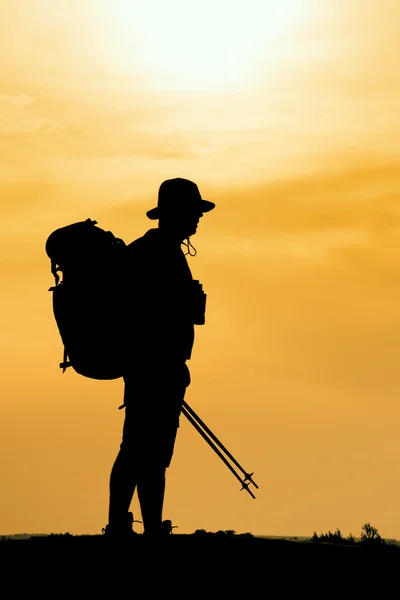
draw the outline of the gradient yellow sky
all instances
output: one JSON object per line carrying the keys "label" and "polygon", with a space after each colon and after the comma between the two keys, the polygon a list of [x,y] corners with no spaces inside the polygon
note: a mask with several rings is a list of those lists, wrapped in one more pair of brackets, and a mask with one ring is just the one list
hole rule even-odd
{"label": "gradient yellow sky", "polygon": [[[0,534],[30,532],[100,533],[107,519],[109,473],[119,445],[123,415],[119,410],[122,382],[95,382],[58,369],[62,351],[47,289],[53,282],[43,244],[51,230],[89,217],[129,242],[151,226],[144,213],[154,205],[161,180],[178,175],[196,180],[204,197],[217,203],[216,211],[205,216],[193,241],[199,255],[189,260],[193,275],[201,280],[208,295],[207,325],[198,329],[187,401],[254,476],[260,488],[253,501],[182,416],[174,460],[168,474],[165,514],[186,534],[198,529],[230,529],[268,535],[306,535],[339,527],[344,534],[359,535],[363,523],[370,521],[384,537],[400,538],[400,418],[398,352],[400,340],[399,236],[400,222],[400,79],[398,30],[400,5],[397,0],[357,3],[344,0],[198,1],[59,0],[0,1],[2,24],[0,98],[0,254],[2,283],[0,357],[2,373],[0,456]],[[136,498],[132,509],[139,518]]]}

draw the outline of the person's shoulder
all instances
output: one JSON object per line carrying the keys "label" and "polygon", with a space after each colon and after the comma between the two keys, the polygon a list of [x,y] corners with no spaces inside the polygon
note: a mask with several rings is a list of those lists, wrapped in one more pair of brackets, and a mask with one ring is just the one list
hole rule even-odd
{"label": "person's shoulder", "polygon": [[158,229],[149,229],[145,234],[134,240],[127,245],[128,249],[132,251],[132,252],[145,250],[150,249],[159,243]]}
{"label": "person's shoulder", "polygon": [[160,254],[160,241],[157,229],[151,229],[142,236],[134,240],[128,244],[128,250],[131,254],[131,258],[135,261],[137,265],[142,263],[148,265],[158,261],[158,258]]}

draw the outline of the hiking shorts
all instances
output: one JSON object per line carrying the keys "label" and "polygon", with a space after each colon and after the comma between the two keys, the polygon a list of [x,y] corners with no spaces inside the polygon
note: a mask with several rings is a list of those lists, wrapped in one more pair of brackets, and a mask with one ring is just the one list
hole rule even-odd
{"label": "hiking shorts", "polygon": [[134,369],[124,377],[125,387],[124,397],[125,413],[121,449],[128,454],[131,461],[137,468],[168,467],[172,459],[179,422],[179,418],[186,389],[190,382],[190,372],[185,362],[165,367],[151,367],[140,364],[140,368]]}

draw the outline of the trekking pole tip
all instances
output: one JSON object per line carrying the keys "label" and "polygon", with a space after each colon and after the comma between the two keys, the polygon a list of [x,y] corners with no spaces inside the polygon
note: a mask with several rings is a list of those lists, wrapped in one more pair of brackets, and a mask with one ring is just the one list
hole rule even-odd
{"label": "trekking pole tip", "polygon": [[254,472],[253,472],[249,474],[247,473],[245,473],[245,476],[244,481],[248,481],[254,485],[258,490],[259,488],[260,487],[256,484],[252,478],[252,477],[254,474]]}
{"label": "trekking pole tip", "polygon": [[243,479],[242,483],[242,487],[240,491],[245,490],[251,495],[253,499],[256,499],[255,495],[252,492],[249,488],[249,485]]}

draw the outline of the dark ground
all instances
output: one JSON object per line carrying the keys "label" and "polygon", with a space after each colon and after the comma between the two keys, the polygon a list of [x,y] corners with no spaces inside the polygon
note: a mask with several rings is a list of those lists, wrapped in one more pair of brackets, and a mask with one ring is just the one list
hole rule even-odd
{"label": "dark ground", "polygon": [[74,536],[67,534],[0,541],[0,571],[3,590],[23,591],[56,597],[72,594],[76,597],[97,595],[115,598],[126,591],[129,595],[152,598],[161,595],[190,598],[206,595],[210,598],[238,597],[242,594],[276,598],[291,598],[295,594],[301,597],[328,598],[337,596],[347,598],[375,597],[382,598],[389,593],[398,594],[400,578],[400,548],[392,546],[369,548],[357,544],[351,545],[259,538],[250,536],[205,534],[201,535],[171,535],[164,538],[154,539],[139,535],[128,543],[118,544],[100,536]]}

